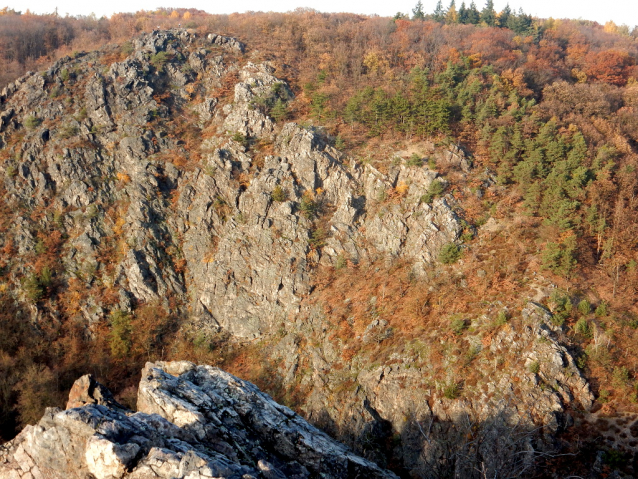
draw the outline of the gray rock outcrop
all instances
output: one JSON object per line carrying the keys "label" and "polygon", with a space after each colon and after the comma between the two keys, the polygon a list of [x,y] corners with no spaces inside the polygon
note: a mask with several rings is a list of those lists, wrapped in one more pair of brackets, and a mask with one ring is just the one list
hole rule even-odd
{"label": "gray rock outcrop", "polygon": [[[64,265],[63,282],[79,277],[90,289],[96,282],[115,290],[125,311],[140,303],[164,302],[171,296],[184,306],[180,312],[203,330],[222,329],[239,338],[252,339],[271,332],[283,318],[297,314],[301,300],[310,291],[310,275],[316,265],[333,266],[340,259],[356,263],[385,257],[411,260],[417,273],[435,260],[442,245],[458,240],[462,227],[450,196],[437,198],[430,204],[421,200],[438,173],[427,168],[395,165],[385,172],[343,156],[320,130],[291,123],[277,125],[268,108],[291,101],[293,94],[286,82],[276,78],[272,65],[248,62],[241,67],[224,60],[228,47],[239,54],[244,47],[233,39],[213,34],[205,40],[184,29],[144,34],[133,42],[134,50],[124,60],[99,68],[93,63],[101,59],[98,51],[75,59],[66,56],[43,74],[32,74],[14,83],[1,107],[0,128],[5,136],[24,135],[24,141],[10,148],[11,159],[2,166],[7,199],[21,206],[13,210],[16,225],[26,221],[25,229],[15,229],[11,234],[23,257],[36,249],[30,230],[58,229],[66,240],[60,250]],[[88,296],[79,310],[110,310]],[[48,210],[37,225],[28,220],[30,207]],[[192,146],[169,127],[177,123],[190,131]],[[62,81],[62,71],[77,71],[73,78]],[[64,96],[77,95],[77,103],[60,100]],[[276,188],[280,188],[284,197],[272,199]],[[93,324],[97,317],[86,313],[86,322]],[[185,118],[183,110],[192,110],[193,119]],[[225,87],[231,95],[221,99]],[[18,286],[17,274],[10,280]]]}
{"label": "gray rock outcrop", "polygon": [[[142,375],[139,391],[137,413],[99,404],[91,404],[65,410],[49,409],[37,425],[28,427],[0,451],[0,479],[64,479],[93,477],[97,479],[143,478],[190,479],[211,478],[246,479],[361,478],[397,478],[394,474],[354,454],[344,446],[309,424],[291,410],[278,404],[251,384],[216,368],[184,362],[161,363],[147,363]],[[78,388],[83,389],[87,380],[86,376],[79,381]],[[104,391],[103,385],[93,385]]]}

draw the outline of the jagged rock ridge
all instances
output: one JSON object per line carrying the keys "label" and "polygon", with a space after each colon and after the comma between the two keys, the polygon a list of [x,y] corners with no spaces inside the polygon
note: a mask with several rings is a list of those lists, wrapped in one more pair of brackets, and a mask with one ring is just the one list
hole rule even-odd
{"label": "jagged rock ridge", "polygon": [[[80,407],[65,410],[49,409],[37,425],[29,426],[0,452],[0,477],[9,479],[74,478],[93,477],[97,479],[141,478],[196,479],[210,477],[234,479],[262,478],[266,479],[339,478],[397,478],[394,474],[358,456],[311,425],[289,409],[278,404],[251,384],[216,368],[184,362],[146,364],[139,389],[137,412],[127,411],[111,402],[104,406],[99,399]],[[87,399],[96,387],[101,391],[100,398],[108,394],[107,390],[89,377],[82,377],[75,386]]]}

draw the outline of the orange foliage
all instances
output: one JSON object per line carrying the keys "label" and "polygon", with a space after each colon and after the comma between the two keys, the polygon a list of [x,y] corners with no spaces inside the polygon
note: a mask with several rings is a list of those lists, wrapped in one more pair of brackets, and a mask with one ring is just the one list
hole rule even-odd
{"label": "orange foliage", "polygon": [[590,53],[585,56],[585,71],[589,78],[595,81],[622,86],[626,84],[636,62],[634,58],[627,53],[622,51],[609,50],[596,53]]}

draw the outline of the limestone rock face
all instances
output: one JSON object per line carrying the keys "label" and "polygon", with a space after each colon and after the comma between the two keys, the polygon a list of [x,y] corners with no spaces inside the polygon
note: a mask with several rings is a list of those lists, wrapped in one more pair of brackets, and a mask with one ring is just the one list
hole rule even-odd
{"label": "limestone rock face", "polygon": [[[251,384],[216,368],[184,362],[162,363],[148,363],[142,373],[136,414],[118,407],[93,403],[64,410],[50,408],[36,426],[29,426],[0,452],[0,478],[57,479],[93,477],[97,479],[142,478],[188,479],[211,478],[246,479],[301,478],[396,478],[394,474],[358,456],[311,425],[289,409],[278,404]],[[86,375],[77,382],[78,391],[91,383],[105,398],[111,393]],[[74,394],[70,404],[77,401]]]}
{"label": "limestone rock face", "polygon": [[[202,330],[224,330],[237,338],[252,339],[271,333],[284,319],[298,314],[301,301],[309,292],[311,272],[316,265],[332,266],[341,259],[356,263],[373,258],[404,259],[413,262],[416,273],[435,260],[442,245],[458,240],[462,227],[451,196],[440,197],[428,204],[420,200],[439,174],[427,168],[396,164],[383,172],[343,156],[320,129],[275,121],[270,110],[293,99],[293,91],[268,62],[238,65],[233,56],[245,51],[242,43],[214,33],[203,39],[188,30],[155,31],[136,38],[129,56],[104,68],[99,52],[59,60],[44,74],[30,74],[6,88],[0,110],[0,132],[4,138],[24,134],[24,141],[0,168],[8,198],[27,209],[15,209],[13,239],[22,257],[33,254],[38,243],[30,231],[56,228],[67,239],[60,249],[64,265],[61,283],[77,277],[89,288],[97,282],[118,292],[120,309],[128,310],[140,303],[164,303],[171,297],[184,307],[178,312]],[[182,109],[191,110],[194,136],[207,132],[206,140],[194,142],[196,151],[187,149],[180,133],[172,132],[167,125],[185,120]],[[111,309],[89,296],[78,306],[90,326]],[[44,215],[37,226],[31,223],[29,208],[45,207],[57,214]],[[59,95],[75,96],[78,102],[62,102],[48,91],[54,87]],[[284,197],[272,196],[278,187]]]}

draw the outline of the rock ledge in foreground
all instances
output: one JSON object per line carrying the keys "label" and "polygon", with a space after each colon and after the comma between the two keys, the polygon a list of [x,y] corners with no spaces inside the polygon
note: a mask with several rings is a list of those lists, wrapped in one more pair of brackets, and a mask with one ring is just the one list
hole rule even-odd
{"label": "rock ledge in foreground", "polygon": [[50,407],[37,425],[27,427],[0,451],[0,478],[21,479],[93,478],[98,479],[148,479],[153,478],[180,479],[227,478],[232,479],[373,478],[397,478],[394,474],[354,454],[344,446],[311,425],[291,410],[277,403],[253,385],[217,368],[185,362],[148,362],[142,373],[138,396],[138,412],[127,411],[114,401],[107,389],[88,376],[79,379],[74,386],[72,404],[85,404],[65,410]]}

